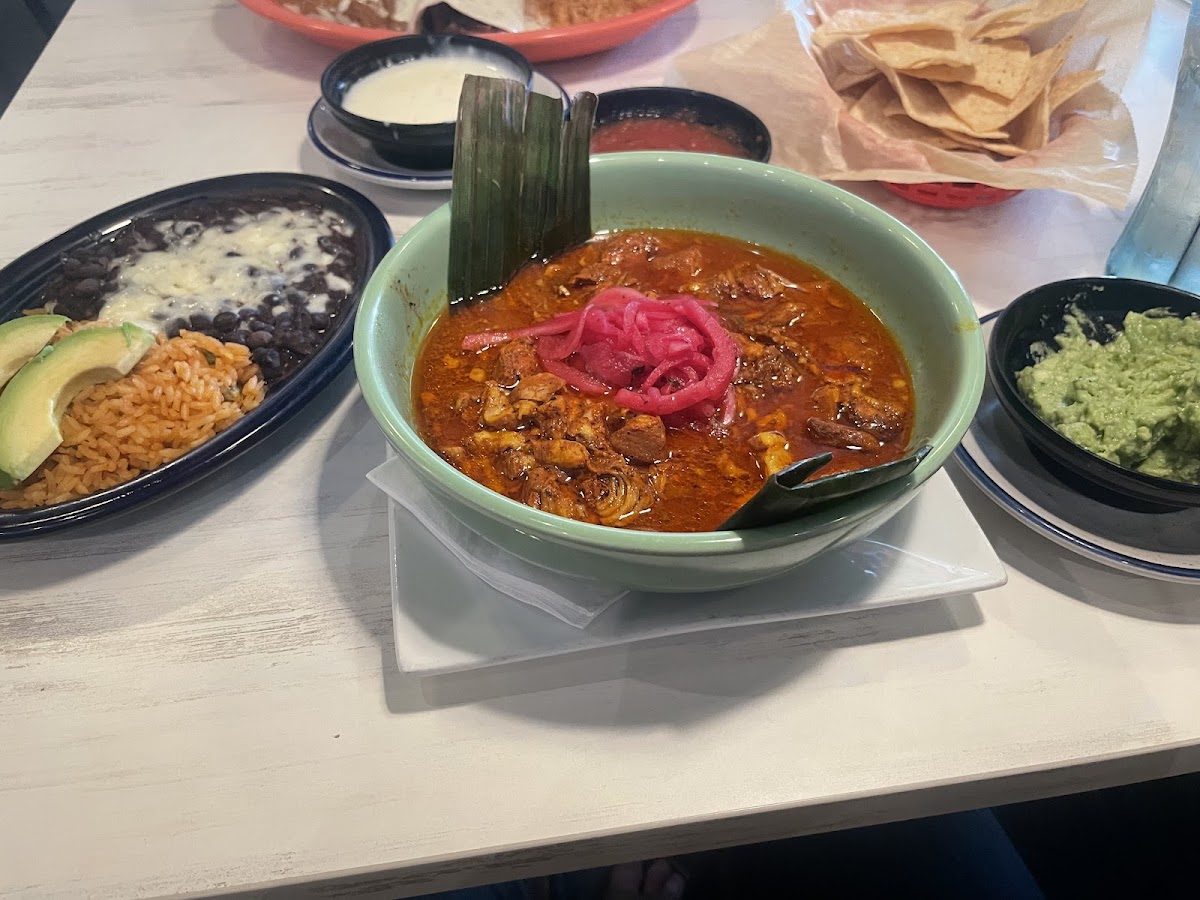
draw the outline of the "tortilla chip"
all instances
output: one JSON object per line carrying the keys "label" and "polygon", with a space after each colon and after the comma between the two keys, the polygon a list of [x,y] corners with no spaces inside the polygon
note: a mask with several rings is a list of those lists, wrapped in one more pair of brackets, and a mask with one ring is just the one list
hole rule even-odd
{"label": "tortilla chip", "polygon": [[943,132],[947,137],[959,141],[963,146],[987,151],[1001,156],[1014,157],[1042,148],[1049,143],[1050,133],[1050,108],[1049,104],[1050,88],[1046,87],[1034,103],[1010,124],[1010,138],[1006,140],[982,140],[964,134],[952,132]]}
{"label": "tortilla chip", "polygon": [[961,143],[902,114],[889,116],[885,112],[890,102],[897,100],[894,90],[888,81],[882,80],[872,86],[849,110],[850,114],[888,138],[916,141],[938,149],[958,149],[962,147]]}
{"label": "tortilla chip", "polygon": [[1007,138],[1007,133],[997,130],[981,130],[957,116],[937,89],[930,83],[914,77],[886,70],[885,74],[899,97],[905,111],[910,118],[933,129],[956,131],[978,138]]}
{"label": "tortilla chip", "polygon": [[1010,143],[1025,151],[1041,149],[1050,141],[1050,110],[1049,100],[1051,93],[1051,88],[1048,84],[1036,100],[1019,116],[1009,124]]}
{"label": "tortilla chip", "polygon": [[895,69],[904,71],[938,65],[957,66],[970,65],[970,50],[960,34],[952,31],[927,29],[918,31],[873,35],[866,39],[874,51],[885,63]]}
{"label": "tortilla chip", "polygon": [[959,141],[960,149],[980,150],[1011,158],[1022,155],[1027,151],[1006,141],[997,141],[979,140],[963,135],[958,135],[952,132],[943,132],[946,138]]}
{"label": "tortilla chip", "polygon": [[[904,108],[903,104],[893,88],[889,99],[883,110],[884,116],[907,116],[908,114]],[[887,82],[890,88],[891,83]]]}
{"label": "tortilla chip", "polygon": [[972,43],[968,45],[969,66],[965,69],[960,66],[932,66],[905,72],[931,81],[972,85],[1011,100],[1016,98],[1029,76],[1032,58],[1026,41],[1018,37],[990,43]]}
{"label": "tortilla chip", "polygon": [[970,135],[983,136],[982,133],[1002,128],[1033,104],[1057,74],[1065,62],[1072,40],[1068,38],[1059,44],[1032,57],[1028,77],[1015,98],[1006,98],[973,85],[945,83],[938,83],[936,88],[956,117],[970,127],[961,130]]}
{"label": "tortilla chip", "polygon": [[1056,80],[1051,86],[1048,100],[1051,111],[1055,110],[1082,91],[1098,81],[1104,73],[1100,70],[1085,70],[1067,74]]}
{"label": "tortilla chip", "polygon": [[846,39],[912,31],[939,30],[965,34],[968,29],[967,18],[977,9],[977,4],[966,0],[950,0],[942,3],[917,8],[894,11],[883,11],[848,9],[837,12],[825,19],[813,32],[812,41],[816,46],[824,48]]}
{"label": "tortilla chip", "polygon": [[1033,0],[1002,8],[986,14],[975,21],[970,36],[979,40],[995,40],[1020,36],[1034,29],[1050,23],[1063,16],[1080,10],[1088,0]]}

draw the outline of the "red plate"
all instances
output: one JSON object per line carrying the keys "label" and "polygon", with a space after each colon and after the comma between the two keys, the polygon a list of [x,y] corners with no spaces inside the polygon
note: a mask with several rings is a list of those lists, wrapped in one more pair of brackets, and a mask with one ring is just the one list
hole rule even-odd
{"label": "red plate", "polygon": [[[660,21],[692,4],[696,0],[662,0],[644,9],[624,16],[588,24],[518,33],[483,34],[479,36],[510,46],[535,63],[571,58],[607,50],[628,42],[644,33]],[[339,49],[349,49],[369,42],[398,36],[406,32],[388,29],[368,28],[341,24],[301,14],[285,7],[279,0],[239,0],[247,9],[321,43]]]}

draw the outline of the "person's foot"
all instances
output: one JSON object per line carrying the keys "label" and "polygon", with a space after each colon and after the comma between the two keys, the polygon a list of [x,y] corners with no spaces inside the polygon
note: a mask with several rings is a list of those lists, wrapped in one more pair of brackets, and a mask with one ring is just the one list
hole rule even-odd
{"label": "person's foot", "polygon": [[647,866],[640,862],[620,865],[613,868],[610,875],[609,884],[604,900],[679,900],[684,896],[686,885],[685,877],[665,860],[657,860]]}

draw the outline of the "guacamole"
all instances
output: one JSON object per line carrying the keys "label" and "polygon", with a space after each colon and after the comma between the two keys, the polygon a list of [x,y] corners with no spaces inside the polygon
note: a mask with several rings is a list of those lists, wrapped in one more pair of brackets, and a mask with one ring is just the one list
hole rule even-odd
{"label": "guacamole", "polygon": [[1180,318],[1151,313],[1128,313],[1122,331],[1106,345],[1088,338],[1078,316],[1067,316],[1065,331],[1056,337],[1057,350],[1016,374],[1020,390],[1041,418],[1079,446],[1120,465],[1142,473],[1188,483],[1200,483],[1200,317]]}

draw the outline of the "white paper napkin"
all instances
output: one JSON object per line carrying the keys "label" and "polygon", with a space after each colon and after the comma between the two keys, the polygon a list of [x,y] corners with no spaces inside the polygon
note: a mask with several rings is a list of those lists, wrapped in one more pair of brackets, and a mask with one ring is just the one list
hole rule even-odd
{"label": "white paper napkin", "polygon": [[591,580],[563,575],[523,561],[471,530],[450,513],[426,487],[404,459],[395,456],[368,474],[368,479],[409,512],[467,568],[488,585],[512,598],[546,612],[575,627],[584,627],[629,591]]}

